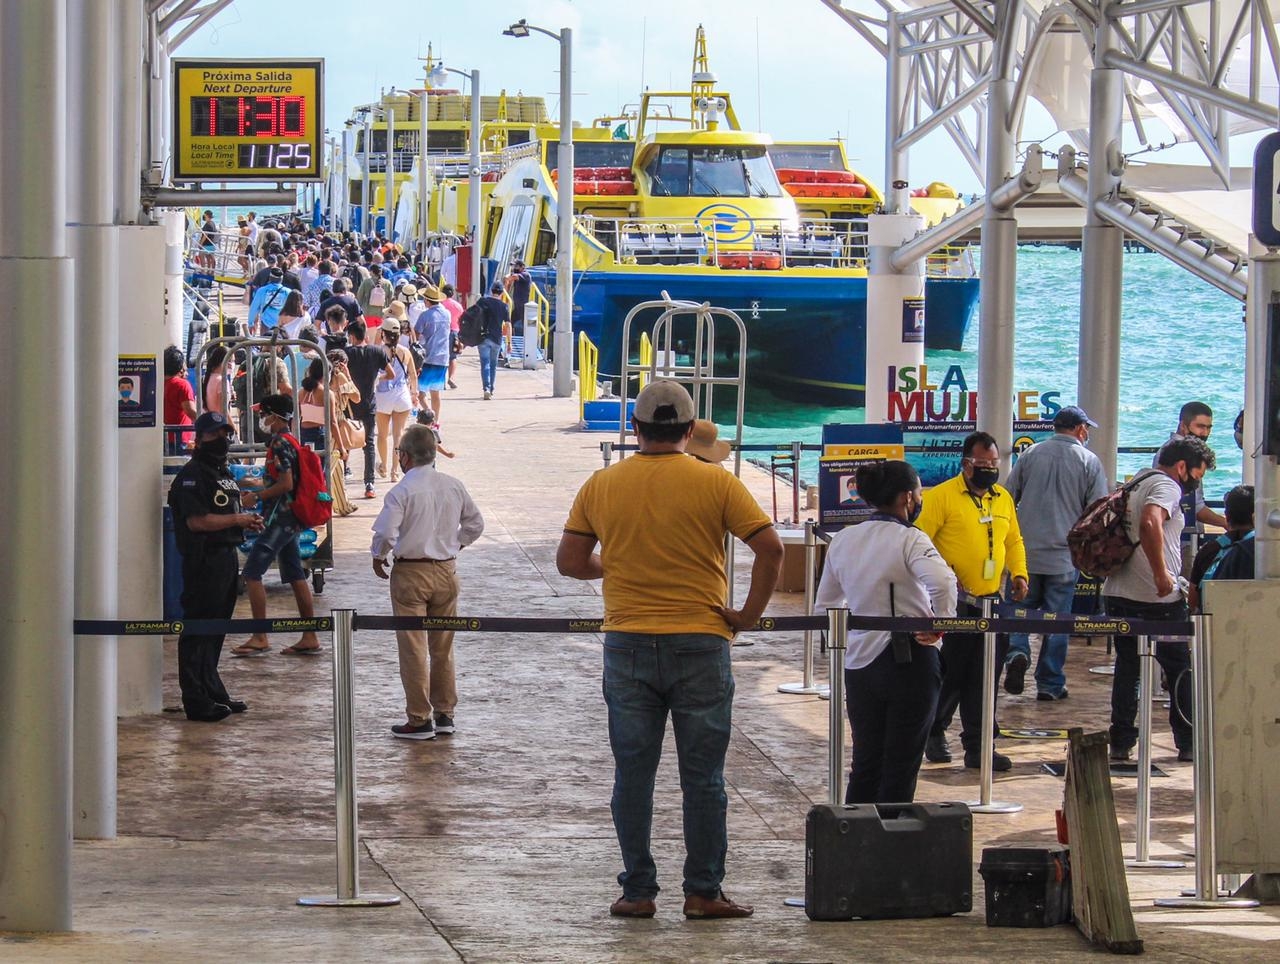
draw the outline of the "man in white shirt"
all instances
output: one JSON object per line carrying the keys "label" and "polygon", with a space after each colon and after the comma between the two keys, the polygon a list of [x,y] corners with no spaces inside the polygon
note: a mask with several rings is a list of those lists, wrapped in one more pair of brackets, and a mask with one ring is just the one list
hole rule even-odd
{"label": "man in white shirt", "polygon": [[[455,615],[459,588],[456,572],[457,552],[478,540],[484,529],[483,517],[461,482],[435,470],[436,443],[432,431],[426,426],[412,425],[403,432],[396,452],[404,477],[385,497],[383,508],[373,526],[372,563],[376,576],[389,580],[394,615],[442,617]],[[407,723],[391,727],[393,737],[426,741],[455,731],[454,716],[457,699],[453,653],[453,632],[444,630],[397,631],[401,680],[405,691]],[[386,566],[393,562],[389,576]]]}

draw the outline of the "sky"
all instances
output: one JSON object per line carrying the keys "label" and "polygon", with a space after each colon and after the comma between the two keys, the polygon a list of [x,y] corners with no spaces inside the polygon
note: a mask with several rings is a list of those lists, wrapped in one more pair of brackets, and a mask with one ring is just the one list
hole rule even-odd
{"label": "sky", "polygon": [[[885,61],[852,28],[819,0],[545,0],[452,0],[379,0],[375,3],[329,0],[237,0],[174,52],[176,57],[322,57],[325,61],[325,116],[330,132],[340,131],[353,106],[376,100],[382,88],[422,86],[422,64],[428,48],[449,67],[481,70],[481,94],[544,95],[553,118],[559,117],[559,45],[539,33],[522,40],[501,35],[504,28],[523,17],[554,32],[565,26],[573,30],[573,117],[585,123],[639,102],[640,89],[687,89],[697,25],[705,26],[710,67],[731,96],[742,126],[767,132],[777,140],[843,137],[853,167],[883,187]],[[965,193],[980,192],[980,183],[945,132],[925,137],[909,154],[912,187],[941,179]],[[1031,106],[1022,137],[1054,150],[1066,142],[1042,109]],[[1147,159],[1185,163],[1204,163],[1195,148],[1183,147]],[[879,12],[871,0],[851,0],[846,5]],[[1232,159],[1236,165],[1249,164],[1251,148]]]}

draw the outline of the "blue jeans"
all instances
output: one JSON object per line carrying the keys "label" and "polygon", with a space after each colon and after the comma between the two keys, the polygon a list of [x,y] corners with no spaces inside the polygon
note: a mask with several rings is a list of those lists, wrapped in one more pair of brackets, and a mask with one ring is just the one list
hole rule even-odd
{"label": "blue jeans", "polygon": [[724,874],[727,845],[727,800],[722,773],[731,733],[731,711],[734,686],[727,639],[711,634],[645,634],[611,632],[605,633],[603,693],[608,711],[609,738],[616,764],[611,809],[625,870],[617,877],[627,899],[653,898],[660,890],[650,846],[655,778],[660,759],[668,712],[672,716],[683,801],[683,828],[686,851],[683,892],[712,898],[719,893]]}
{"label": "blue jeans", "polygon": [[494,388],[496,368],[499,352],[501,347],[499,342],[485,339],[477,345],[481,366],[482,390],[492,392]]}
{"label": "blue jeans", "polygon": [[[1028,574],[1029,590],[1027,597],[1019,605],[1060,614],[1071,614],[1077,575],[1076,570],[1060,574]],[[1064,667],[1067,654],[1069,637],[1065,634],[1050,634],[1043,638],[1035,673],[1038,692],[1046,693],[1055,697],[1060,696],[1067,686]],[[1030,648],[1028,634],[1010,634],[1009,658],[1020,652],[1030,660]]]}

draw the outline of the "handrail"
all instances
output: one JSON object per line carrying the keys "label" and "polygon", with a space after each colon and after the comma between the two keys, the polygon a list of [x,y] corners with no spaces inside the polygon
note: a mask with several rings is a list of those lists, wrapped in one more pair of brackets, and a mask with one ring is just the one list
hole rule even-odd
{"label": "handrail", "polygon": [[545,358],[547,356],[549,347],[550,317],[550,305],[548,300],[538,287],[536,283],[531,281],[530,286],[531,296],[539,307],[537,323],[539,335],[539,345]]}
{"label": "handrail", "polygon": [[579,377],[579,422],[585,421],[585,403],[596,400],[598,387],[597,381],[599,352],[585,332],[579,332],[578,345]]}

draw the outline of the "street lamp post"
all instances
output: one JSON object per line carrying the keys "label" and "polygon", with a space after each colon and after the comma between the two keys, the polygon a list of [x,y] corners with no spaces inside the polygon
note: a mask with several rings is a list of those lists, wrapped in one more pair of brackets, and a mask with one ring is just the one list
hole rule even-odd
{"label": "street lamp post", "polygon": [[469,165],[468,220],[472,241],[472,251],[470,277],[470,286],[472,297],[477,299],[485,294],[481,289],[480,239],[481,181],[481,143],[482,99],[480,93],[480,72],[476,68],[469,72],[441,65],[436,68],[442,76],[447,72],[469,78],[471,85],[471,125],[469,141]]}
{"label": "street lamp post", "polygon": [[504,35],[522,38],[535,31],[557,40],[560,45],[560,134],[558,150],[556,311],[553,347],[553,396],[560,397],[571,396],[573,346],[572,323],[574,224],[573,206],[574,172],[572,130],[571,73],[572,31],[566,27],[557,32],[529,24],[522,19],[505,30]]}

